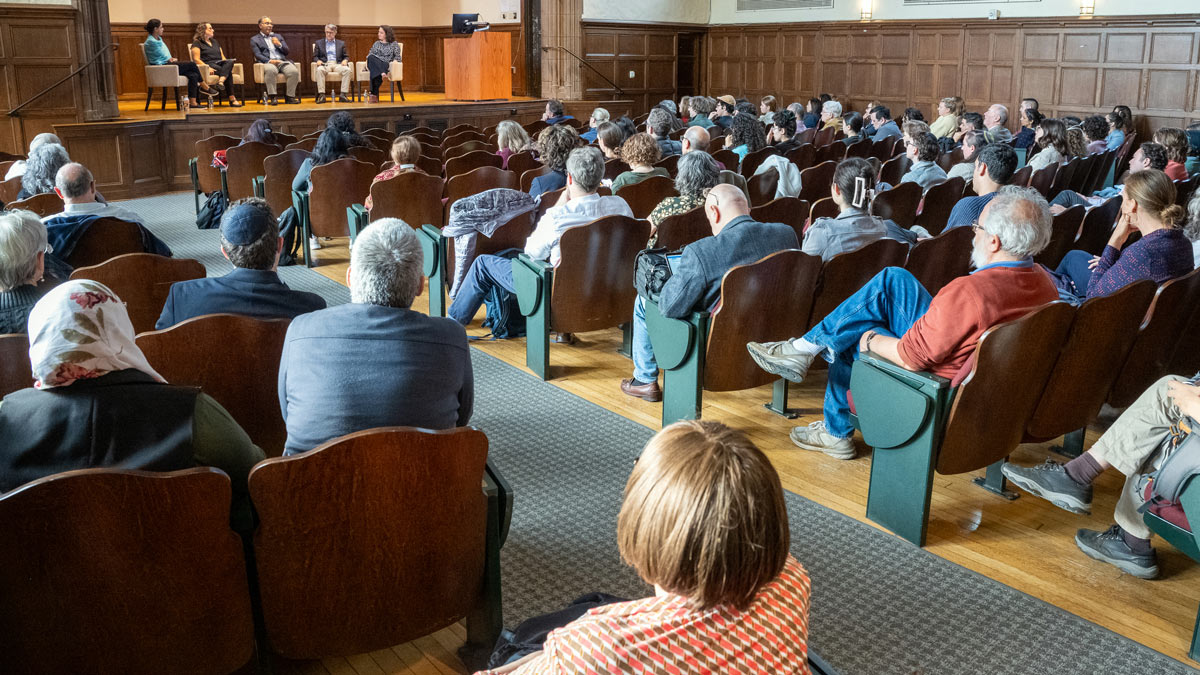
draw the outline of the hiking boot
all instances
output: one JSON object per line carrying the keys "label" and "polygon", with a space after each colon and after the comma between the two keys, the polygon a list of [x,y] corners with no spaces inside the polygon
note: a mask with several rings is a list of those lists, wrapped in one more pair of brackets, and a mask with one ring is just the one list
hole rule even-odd
{"label": "hiking boot", "polygon": [[793,347],[791,341],[762,342],[748,342],[746,346],[753,360],[763,369],[771,374],[778,375],[792,382],[799,383],[803,380],[816,355],[802,353]]}
{"label": "hiking boot", "polygon": [[853,459],[855,455],[855,448],[852,438],[839,438],[829,433],[822,419],[807,425],[794,427],[790,433],[790,439],[797,446],[804,449],[822,452],[836,459]]}
{"label": "hiking boot", "polygon": [[1047,458],[1044,464],[1031,467],[1022,467],[1005,461],[1001,469],[1003,476],[1030,494],[1046,499],[1057,506],[1070,512],[1083,515],[1090,515],[1093,490],[1091,485],[1083,485],[1075,481],[1066,473],[1065,466]]}
{"label": "hiking boot", "polygon": [[1142,579],[1155,579],[1159,573],[1154,548],[1147,554],[1136,554],[1125,541],[1120,526],[1115,524],[1103,532],[1085,529],[1078,530],[1074,541],[1083,553],[1094,559],[1114,565],[1124,572]]}

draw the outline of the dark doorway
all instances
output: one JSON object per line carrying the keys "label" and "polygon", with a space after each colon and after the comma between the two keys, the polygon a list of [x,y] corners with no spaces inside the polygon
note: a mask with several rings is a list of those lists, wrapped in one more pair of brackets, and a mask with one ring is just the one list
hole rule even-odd
{"label": "dark doorway", "polygon": [[701,75],[700,66],[702,62],[701,55],[704,33],[678,33],[677,38],[677,72],[676,77],[677,97],[696,95],[700,93],[701,85]]}

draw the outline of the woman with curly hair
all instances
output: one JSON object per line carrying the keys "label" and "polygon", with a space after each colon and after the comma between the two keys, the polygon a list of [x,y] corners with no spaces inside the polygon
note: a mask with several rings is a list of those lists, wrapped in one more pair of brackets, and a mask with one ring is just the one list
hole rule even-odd
{"label": "woman with curly hair", "polygon": [[1067,128],[1066,133],[1067,138],[1068,158],[1079,157],[1084,157],[1088,155],[1086,138],[1081,126],[1077,125],[1072,125]]}
{"label": "woman with curly hair", "polygon": [[684,213],[703,204],[708,190],[721,182],[721,170],[715,159],[706,152],[696,150],[683,155],[679,160],[675,186],[678,196],[667,197],[654,208],[648,217],[652,227],[652,243],[658,225],[668,216]]}
{"label": "woman with curly hair", "polygon": [[529,195],[536,199],[546,192],[557,190],[566,186],[566,163],[571,151],[580,145],[580,140],[577,132],[572,126],[559,124],[547,127],[539,133],[537,143],[541,162],[551,171],[534,179],[530,188]]}
{"label": "woman with curly hair", "polygon": [[671,177],[665,167],[655,167],[654,164],[661,159],[661,153],[657,142],[649,133],[639,133],[629,138],[621,147],[620,156],[631,169],[620,174],[614,179],[611,188],[615,195],[624,186],[638,183],[655,176]]}
{"label": "woman with curly hair", "polygon": [[52,143],[48,143],[39,146],[31,152],[27,160],[25,173],[21,177],[21,188],[17,196],[18,200],[23,200],[38,194],[53,193],[55,188],[55,178],[58,170],[71,161],[67,152],[63,146]]}
{"label": "woman with curly hair", "polygon": [[1081,123],[1081,127],[1087,141],[1087,154],[1093,154],[1106,151],[1107,147],[1106,138],[1109,132],[1109,127],[1108,123],[1103,116],[1098,115],[1094,115],[1085,118]]}
{"label": "woman with curly hair", "polygon": [[730,134],[726,138],[726,146],[739,156],[739,162],[750,153],[765,147],[766,143],[766,138],[763,126],[754,116],[744,113],[740,113],[734,116]]}

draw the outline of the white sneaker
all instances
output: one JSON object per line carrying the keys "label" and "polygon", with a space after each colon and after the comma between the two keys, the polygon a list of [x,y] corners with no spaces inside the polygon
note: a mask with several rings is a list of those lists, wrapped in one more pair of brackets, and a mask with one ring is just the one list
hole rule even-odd
{"label": "white sneaker", "polygon": [[817,354],[805,354],[796,349],[790,340],[762,343],[754,342],[748,342],[746,346],[754,362],[769,373],[780,376],[794,383],[802,382]]}
{"label": "white sneaker", "polygon": [[314,236],[310,236],[309,245],[311,250],[315,250],[323,248],[318,238]]}
{"label": "white sneaker", "polygon": [[811,423],[806,426],[798,426],[793,428],[789,435],[792,442],[797,446],[803,449],[822,452],[836,459],[853,459],[856,453],[852,437],[842,438],[834,436],[827,431],[824,420],[820,420]]}

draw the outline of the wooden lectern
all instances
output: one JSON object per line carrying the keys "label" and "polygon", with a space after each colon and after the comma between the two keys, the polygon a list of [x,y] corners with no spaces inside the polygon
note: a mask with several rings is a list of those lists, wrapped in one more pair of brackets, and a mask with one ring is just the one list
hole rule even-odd
{"label": "wooden lectern", "polygon": [[477,31],[468,36],[444,38],[444,71],[445,95],[447,99],[472,101],[502,99],[509,99],[512,94],[511,51],[511,36],[506,32]]}

